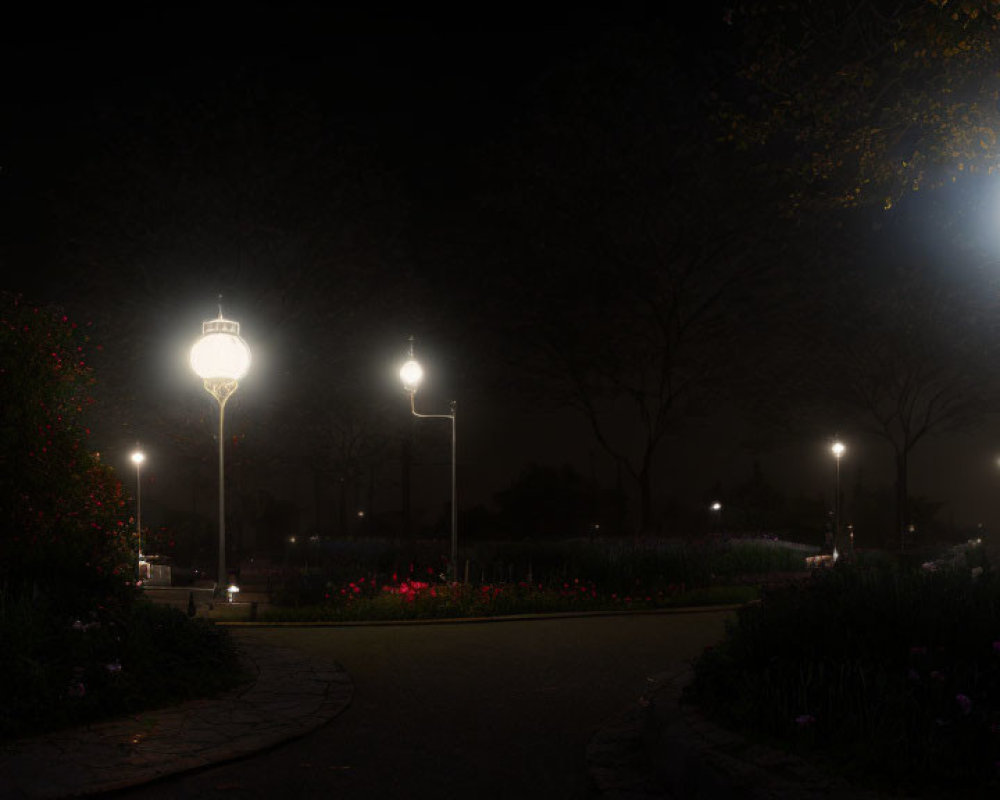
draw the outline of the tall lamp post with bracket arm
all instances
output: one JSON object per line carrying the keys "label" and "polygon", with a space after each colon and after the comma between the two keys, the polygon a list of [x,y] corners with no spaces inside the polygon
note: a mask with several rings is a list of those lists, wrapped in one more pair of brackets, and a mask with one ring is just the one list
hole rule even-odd
{"label": "tall lamp post with bracket arm", "polygon": [[451,531],[450,580],[456,583],[458,571],[457,557],[458,525],[457,487],[456,400],[450,402],[451,414],[428,414],[418,412],[415,407],[415,395],[423,379],[424,373],[420,364],[414,356],[412,335],[410,341],[408,359],[401,368],[399,373],[404,389],[409,394],[412,415],[419,418],[449,419],[451,423],[452,442],[451,451]]}

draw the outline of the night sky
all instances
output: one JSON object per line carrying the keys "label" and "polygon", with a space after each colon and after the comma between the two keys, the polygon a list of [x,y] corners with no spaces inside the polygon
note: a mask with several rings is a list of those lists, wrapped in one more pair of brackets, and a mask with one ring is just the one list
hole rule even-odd
{"label": "night sky", "polygon": [[[529,186],[538,176],[528,168],[512,182],[509,166],[557,116],[553,97],[572,96],[586,107],[588,80],[614,95],[634,62],[669,49],[686,69],[675,102],[726,59],[727,33],[714,6],[682,26],[667,13],[643,8],[544,15],[535,8],[498,7],[489,19],[378,17],[302,6],[279,10],[235,5],[231,10],[160,9],[97,15],[81,11],[4,26],[2,36],[3,123],[0,127],[0,208],[5,287],[36,301],[64,304],[76,320],[93,322],[94,340],[104,346],[94,365],[110,411],[94,425],[94,447],[128,479],[127,451],[139,440],[149,450],[149,515],[174,504],[211,508],[211,482],[193,499],[191,474],[211,468],[213,403],[186,366],[186,353],[221,295],[225,316],[239,320],[256,359],[233,404],[228,424],[255,465],[244,478],[301,508],[303,533],[318,513],[313,480],[287,468],[295,442],[311,438],[318,408],[353,403],[412,424],[396,375],[411,334],[429,374],[417,404],[436,413],[458,400],[461,507],[487,502],[528,463],[570,464],[608,488],[616,482],[616,470],[579,415],[538,402],[503,362],[503,343],[521,335],[505,328],[494,286],[518,250],[505,242],[503,181]],[[824,437],[761,445],[738,401],[698,425],[682,425],[662,446],[655,486],[658,502],[678,501],[704,507],[714,485],[745,481],[755,459],[781,492],[829,497],[834,467]],[[943,501],[946,522],[1000,526],[993,432],[923,444],[913,462],[912,491]],[[432,440],[414,477],[415,505],[430,519],[448,497],[446,450]],[[842,468],[846,484],[861,466],[873,480],[892,480],[887,455],[874,441],[851,440]],[[376,505],[391,511],[397,489],[383,480]],[[419,436],[447,441],[447,429],[427,420]],[[831,420],[829,437],[847,428]]]}

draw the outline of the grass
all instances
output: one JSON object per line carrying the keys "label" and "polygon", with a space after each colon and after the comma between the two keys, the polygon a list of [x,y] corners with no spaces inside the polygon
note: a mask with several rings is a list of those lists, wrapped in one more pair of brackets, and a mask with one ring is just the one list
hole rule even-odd
{"label": "grass", "polygon": [[26,600],[1,599],[0,604],[0,683],[5,689],[0,707],[0,740],[21,737],[170,705],[189,699],[212,696],[238,685],[247,678],[227,631],[203,620],[190,619],[180,611],[139,599],[127,608],[101,608],[82,619],[47,611]]}
{"label": "grass", "polygon": [[819,572],[802,583],[765,591],[760,602],[742,608],[723,641],[698,659],[689,698],[722,724],[825,763],[860,784],[889,792],[904,791],[914,795],[958,792],[971,798],[1000,790],[1000,576],[989,569],[974,579],[966,563],[933,572],[886,563],[847,565]]}

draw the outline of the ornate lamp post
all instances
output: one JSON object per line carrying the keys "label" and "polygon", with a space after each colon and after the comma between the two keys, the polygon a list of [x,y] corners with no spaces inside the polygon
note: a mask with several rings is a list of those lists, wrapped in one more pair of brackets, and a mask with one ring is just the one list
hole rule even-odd
{"label": "ornate lamp post", "polygon": [[450,401],[451,414],[426,414],[417,412],[415,408],[415,395],[423,378],[423,370],[419,362],[415,360],[413,350],[413,337],[410,337],[409,359],[402,367],[399,374],[405,390],[409,393],[411,404],[411,411],[414,416],[422,418],[431,418],[450,419],[452,432],[451,497],[451,540],[450,575],[451,582],[457,581],[457,521],[458,517],[457,510],[456,409],[456,401]]}
{"label": "ornate lamp post", "polygon": [[224,413],[226,402],[238,387],[238,382],[248,371],[251,359],[250,350],[245,341],[239,336],[240,326],[238,322],[224,319],[220,305],[219,318],[203,323],[202,336],[193,346],[190,353],[190,364],[197,375],[203,379],[205,389],[219,402],[219,430],[218,434],[219,452],[219,546],[218,586],[221,590],[228,586],[225,559],[224,447]]}
{"label": "ornate lamp post", "polygon": [[137,442],[136,450],[129,456],[136,467],[136,526],[138,538],[138,554],[137,573],[141,579],[141,564],[143,556],[142,547],[141,504],[141,466],[145,459],[145,455],[139,447]]}

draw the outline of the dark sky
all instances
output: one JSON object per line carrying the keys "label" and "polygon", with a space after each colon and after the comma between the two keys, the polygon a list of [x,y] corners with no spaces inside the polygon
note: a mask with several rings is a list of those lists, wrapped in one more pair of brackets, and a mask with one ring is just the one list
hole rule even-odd
{"label": "dark sky", "polygon": [[[276,97],[308,98],[334,140],[361,148],[395,186],[407,219],[398,244],[392,238],[395,205],[378,211],[363,248],[380,264],[379,280],[406,282],[415,274],[440,291],[451,277],[435,236],[456,234],[437,227],[469,212],[472,167],[490,148],[510,140],[539,110],[540,89],[555,72],[577,69],[617,40],[657,26],[679,33],[694,71],[726,40],[714,10],[704,9],[699,20],[680,23],[669,13],[639,4],[560,13],[533,6],[469,7],[469,17],[430,12],[422,17],[326,9],[322,7],[136,8],[112,13],[75,10],[24,19],[0,32],[3,123],[0,127],[0,207],[4,215],[3,244],[14,271],[5,286],[26,291],[34,300],[67,302],[80,289],[108,300],[103,331],[112,342],[116,323],[130,331],[144,323],[159,328],[157,349],[122,359],[132,371],[121,378],[148,388],[136,394],[148,403],[173,401],[167,384],[190,380],[176,364],[201,320],[213,315],[215,294],[222,291],[259,357],[243,391],[252,399],[279,384],[306,379],[280,370],[296,343],[288,329],[257,318],[254,299],[274,300],[286,278],[277,272],[252,290],[231,282],[245,253],[208,246],[213,232],[202,233],[203,248],[171,251],[170,277],[154,293],[158,308],[136,307],[150,298],[127,288],[147,266],[122,262],[92,276],[68,258],[59,218],[60,198],[94,213],[97,228],[111,195],[128,185],[108,174],[103,182],[100,164],[134,139],[161,146],[177,133],[155,110],[246,103],[267,113]],[[605,484],[614,483],[614,470],[578,417],[536,407],[456,376],[469,353],[448,340],[475,339],[475,309],[458,319],[422,297],[425,308],[380,320],[366,356],[381,362],[369,374],[376,391],[394,392],[394,361],[411,333],[418,336],[432,365],[438,357],[437,387],[419,398],[438,407],[460,391],[462,490],[475,502],[486,501],[527,462],[573,463]],[[714,481],[746,478],[754,456],[739,446],[741,424],[736,417],[680,434],[667,444],[661,493],[699,503]],[[976,515],[993,514],[990,443],[980,436],[971,453],[968,439],[960,443],[955,485],[949,489],[915,463],[914,488],[935,490],[965,522]],[[805,442],[762,456],[766,468],[788,493],[829,494],[832,465],[823,442]],[[856,445],[850,452],[876,473],[886,461],[874,445]],[[211,122],[202,130],[181,129],[185,148],[213,138]],[[102,445],[113,461],[121,461],[129,445],[108,435]],[[439,466],[423,489],[447,495],[446,475]],[[129,208],[156,198],[123,196],[119,208],[127,221]],[[122,439],[141,436],[137,420],[119,432]],[[157,459],[170,461],[169,445],[160,441]],[[858,461],[844,460],[845,477]],[[422,319],[430,330],[412,330]],[[154,224],[171,231],[162,216]]]}

